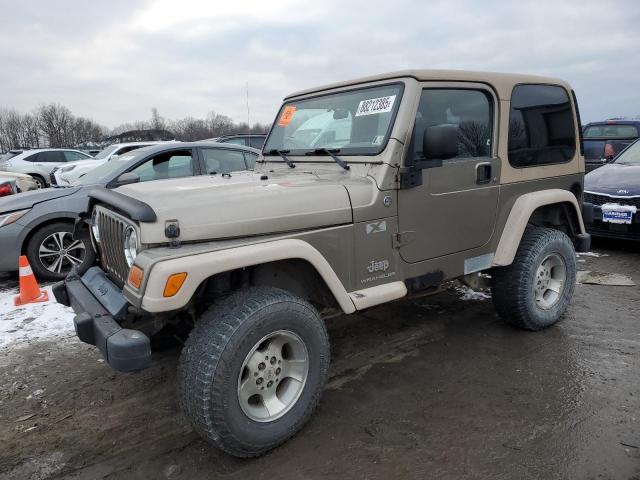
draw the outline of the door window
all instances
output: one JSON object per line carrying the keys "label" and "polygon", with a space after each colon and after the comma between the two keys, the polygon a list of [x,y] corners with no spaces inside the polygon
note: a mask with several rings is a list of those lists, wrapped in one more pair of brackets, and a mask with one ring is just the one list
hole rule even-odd
{"label": "door window", "polygon": [[258,149],[262,149],[263,145],[264,145],[265,139],[264,137],[259,137],[255,136],[257,137],[250,137],[250,141],[249,142],[251,147]]}
{"label": "door window", "polygon": [[68,162],[79,160],[86,160],[91,158],[92,157],[88,156],[82,154],[78,152],[70,151],[64,151],[63,153],[66,160]]}
{"label": "door window", "polygon": [[445,125],[456,125],[458,134],[458,157],[491,157],[492,120],[492,106],[489,95],[485,91],[466,89],[425,89],[422,93],[416,117],[413,136],[413,146],[414,160],[423,160],[422,141],[425,129],[429,127]]}
{"label": "door window", "polygon": [[246,170],[247,167],[245,163],[243,152],[234,150],[209,148],[207,149],[202,149],[206,172],[210,174],[218,173],[216,174],[228,173],[236,171]]}
{"label": "door window", "polygon": [[139,176],[141,182],[147,181],[176,178],[186,177],[194,175],[193,160],[191,150],[180,150],[178,151],[164,152],[146,161],[131,171],[135,173]]}
{"label": "door window", "polygon": [[576,150],[576,141],[574,117],[572,108],[567,92],[561,86],[547,85],[518,85],[512,90],[508,140],[508,155],[510,164],[515,167],[527,167],[568,162],[574,157]]}
{"label": "door window", "polygon": [[244,153],[246,164],[246,168],[251,170],[254,169],[258,156],[257,154],[250,152],[246,152]]}

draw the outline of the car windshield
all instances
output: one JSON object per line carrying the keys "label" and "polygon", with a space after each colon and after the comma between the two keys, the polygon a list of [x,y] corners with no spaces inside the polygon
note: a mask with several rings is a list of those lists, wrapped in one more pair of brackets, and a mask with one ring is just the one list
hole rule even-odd
{"label": "car windshield", "polygon": [[116,144],[108,147],[99,152],[94,158],[97,159],[104,159],[108,157],[110,155],[117,149],[118,149],[120,145]]}
{"label": "car windshield", "polygon": [[97,167],[92,169],[80,176],[78,180],[74,182],[74,185],[88,185],[99,184],[107,182],[113,173],[134,157],[132,153],[131,155],[124,155],[113,160],[102,164]]}
{"label": "car windshield", "polygon": [[636,165],[640,165],[640,141],[636,141],[619,155],[615,160],[615,163],[621,164]]}
{"label": "car windshield", "polygon": [[284,151],[293,155],[302,155],[318,149],[339,149],[341,155],[374,155],[380,153],[386,144],[392,128],[392,122],[400,102],[403,88],[399,83],[385,86],[368,87],[305,99],[288,102],[283,105],[266,142],[263,151],[269,155],[277,154],[276,151]]}

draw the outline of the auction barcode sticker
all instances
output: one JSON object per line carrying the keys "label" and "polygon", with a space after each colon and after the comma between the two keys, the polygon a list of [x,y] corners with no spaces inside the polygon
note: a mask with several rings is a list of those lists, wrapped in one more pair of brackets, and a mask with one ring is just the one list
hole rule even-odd
{"label": "auction barcode sticker", "polygon": [[390,96],[380,97],[361,101],[358,106],[355,116],[360,116],[383,113],[390,112],[392,109],[397,95],[392,95]]}

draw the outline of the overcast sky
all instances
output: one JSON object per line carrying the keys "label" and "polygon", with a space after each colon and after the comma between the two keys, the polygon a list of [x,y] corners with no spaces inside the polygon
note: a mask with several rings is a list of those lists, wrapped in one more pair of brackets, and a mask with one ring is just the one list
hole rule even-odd
{"label": "overcast sky", "polygon": [[245,91],[248,81],[252,122],[272,122],[282,97],[295,90],[359,76],[407,68],[449,68],[544,74],[561,77],[572,84],[579,99],[583,122],[616,116],[640,116],[640,0],[430,1],[325,0],[319,1],[271,0],[249,1],[176,0],[144,1],[120,0],[100,1],[0,0],[3,21],[0,30],[0,106],[28,111],[43,102],[61,102],[78,115],[89,117],[107,126],[148,118],[154,105],[165,118],[203,117],[211,110],[231,116],[236,122],[247,118]]}

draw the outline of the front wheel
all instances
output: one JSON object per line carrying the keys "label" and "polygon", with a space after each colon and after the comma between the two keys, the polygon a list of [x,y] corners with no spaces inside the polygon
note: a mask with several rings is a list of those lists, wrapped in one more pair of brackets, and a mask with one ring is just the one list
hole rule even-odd
{"label": "front wheel", "polygon": [[64,279],[72,267],[76,267],[79,273],[86,271],[95,261],[95,254],[89,239],[85,238],[79,239],[73,239],[73,225],[69,223],[59,222],[40,227],[33,235],[26,246],[26,254],[37,279],[41,281],[55,281]]}
{"label": "front wheel", "polygon": [[231,295],[208,310],[197,323],[187,340],[180,359],[178,390],[181,406],[200,435],[229,454],[240,457],[258,456],[286,441],[302,428],[317,405],[326,380],[330,356],[328,337],[324,323],[316,309],[304,300],[286,291],[269,287],[251,287]]}
{"label": "front wheel", "polygon": [[572,298],[576,279],[576,257],[574,247],[567,235],[555,229],[531,226],[526,229],[514,259],[511,265],[494,269],[492,273],[492,293],[494,305],[499,315],[508,322],[518,327],[533,330],[539,330],[555,324],[565,312]]}

